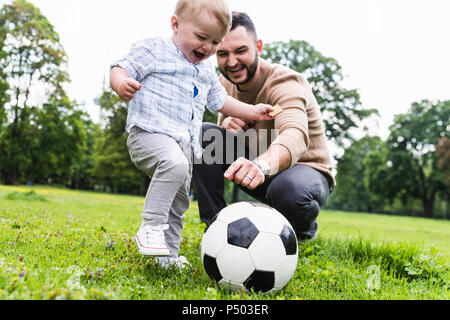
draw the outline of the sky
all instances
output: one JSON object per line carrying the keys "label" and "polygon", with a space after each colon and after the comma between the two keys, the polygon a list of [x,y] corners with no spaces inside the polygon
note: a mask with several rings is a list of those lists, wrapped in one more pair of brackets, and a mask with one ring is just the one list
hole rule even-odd
{"label": "sky", "polygon": [[[335,58],[341,66],[345,78],[342,84],[346,89],[358,89],[364,106],[379,109],[380,119],[371,125],[370,133],[386,138],[395,115],[407,112],[412,102],[428,99],[450,100],[450,20],[448,16],[450,9],[450,0],[296,0],[228,0],[231,9],[248,13],[254,22],[260,39],[267,43],[276,41],[305,40],[326,56]],[[70,98],[84,103],[94,122],[98,120],[99,111],[92,100],[101,94],[104,80],[108,86],[108,73],[111,62],[127,54],[133,43],[141,39],[154,36],[171,37],[170,19],[176,4],[176,0],[28,0],[40,9],[57,31],[68,56],[70,77],[72,81],[67,90]],[[0,0],[1,5],[11,0]]]}

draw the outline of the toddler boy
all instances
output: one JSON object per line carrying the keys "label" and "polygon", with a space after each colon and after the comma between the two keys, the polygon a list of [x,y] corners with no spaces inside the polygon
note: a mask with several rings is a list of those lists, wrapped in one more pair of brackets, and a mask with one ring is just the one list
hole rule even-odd
{"label": "toddler boy", "polygon": [[131,101],[129,105],[126,130],[129,134],[127,144],[131,158],[136,167],[151,178],[142,215],[142,224],[134,239],[141,254],[153,256],[164,256],[157,259],[163,266],[176,265],[182,268],[187,262],[186,258],[178,256],[185,210],[189,209],[189,191],[192,173],[192,157],[201,158],[202,150],[199,139],[205,105],[209,110],[219,111],[230,116],[251,120],[273,120],[269,113],[274,109],[268,105],[248,105],[228,96],[219,82],[212,65],[207,59],[216,53],[219,45],[231,27],[231,13],[224,0],[179,0],[174,14],[171,19],[171,25],[173,32],[171,39],[153,38],[143,40],[134,44],[130,53],[122,59],[111,65],[110,83],[112,88],[123,100]]}

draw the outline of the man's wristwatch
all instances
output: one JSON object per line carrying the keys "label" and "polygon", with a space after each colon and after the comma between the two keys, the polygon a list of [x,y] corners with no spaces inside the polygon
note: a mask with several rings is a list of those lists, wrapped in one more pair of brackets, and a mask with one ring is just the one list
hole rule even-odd
{"label": "man's wristwatch", "polygon": [[271,169],[269,165],[266,161],[259,159],[254,159],[256,160],[252,161],[255,165],[259,167],[265,176],[269,176],[271,171]]}

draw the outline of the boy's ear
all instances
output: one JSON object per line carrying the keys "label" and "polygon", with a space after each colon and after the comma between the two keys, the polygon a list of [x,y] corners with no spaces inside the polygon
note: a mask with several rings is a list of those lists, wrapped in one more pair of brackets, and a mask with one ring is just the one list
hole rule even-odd
{"label": "boy's ear", "polygon": [[171,26],[173,31],[176,32],[178,31],[179,22],[178,21],[178,17],[175,15],[174,14],[171,18]]}

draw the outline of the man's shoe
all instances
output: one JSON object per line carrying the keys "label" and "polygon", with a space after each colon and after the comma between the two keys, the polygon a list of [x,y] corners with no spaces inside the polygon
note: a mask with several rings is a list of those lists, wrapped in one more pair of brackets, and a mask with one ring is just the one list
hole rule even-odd
{"label": "man's shoe", "polygon": [[183,269],[190,265],[190,264],[184,256],[180,256],[176,258],[174,257],[156,257],[156,262],[161,266],[166,269],[171,268],[169,267],[173,266],[179,269]]}
{"label": "man's shoe", "polygon": [[168,228],[168,224],[154,226],[142,224],[139,230],[134,239],[139,251],[142,255],[157,256],[169,256],[170,253],[165,241],[164,231]]}

